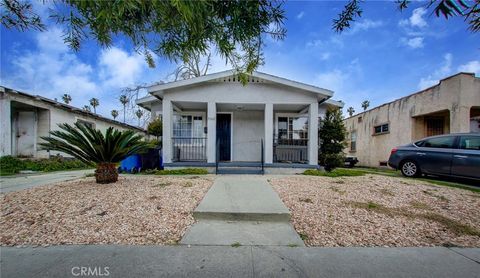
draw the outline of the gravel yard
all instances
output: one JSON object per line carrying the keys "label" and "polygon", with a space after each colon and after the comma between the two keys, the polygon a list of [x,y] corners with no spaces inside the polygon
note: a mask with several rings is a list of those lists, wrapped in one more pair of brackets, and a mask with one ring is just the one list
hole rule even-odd
{"label": "gravel yard", "polygon": [[118,183],[105,185],[95,183],[94,178],[89,178],[5,194],[1,194],[0,242],[2,246],[25,245],[88,244],[174,244],[179,241],[189,226],[194,223],[192,212],[206,193],[213,182],[213,178],[208,176],[175,177],[167,176],[120,176]]}
{"label": "gravel yard", "polygon": [[292,213],[292,221],[295,228],[308,246],[324,246],[328,247],[345,246],[386,246],[390,247],[413,246],[459,246],[480,247],[480,194],[466,190],[433,185],[417,180],[375,175],[367,175],[356,177],[340,177],[336,178],[304,176],[273,178],[269,181]]}

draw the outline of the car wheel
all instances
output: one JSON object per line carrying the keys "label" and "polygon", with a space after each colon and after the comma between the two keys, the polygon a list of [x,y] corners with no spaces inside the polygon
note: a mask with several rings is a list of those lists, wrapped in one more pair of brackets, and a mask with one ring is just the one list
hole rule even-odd
{"label": "car wheel", "polygon": [[417,163],[413,161],[409,160],[402,163],[400,169],[402,174],[407,177],[416,177],[420,175],[420,169]]}

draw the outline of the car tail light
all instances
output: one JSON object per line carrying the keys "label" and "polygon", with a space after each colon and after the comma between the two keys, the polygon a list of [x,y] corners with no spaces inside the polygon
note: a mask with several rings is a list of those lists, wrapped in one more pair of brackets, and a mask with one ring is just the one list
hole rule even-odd
{"label": "car tail light", "polygon": [[396,153],[398,149],[397,148],[393,148],[391,151],[391,155],[395,154]]}

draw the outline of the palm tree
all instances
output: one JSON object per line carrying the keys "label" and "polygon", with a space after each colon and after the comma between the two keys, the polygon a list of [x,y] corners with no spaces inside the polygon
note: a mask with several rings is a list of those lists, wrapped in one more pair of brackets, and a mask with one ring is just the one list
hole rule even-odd
{"label": "palm tree", "polygon": [[127,96],[125,95],[121,95],[119,99],[123,106],[123,121],[125,124],[125,116],[126,110],[126,106],[129,102],[129,100]]}
{"label": "palm tree", "polygon": [[91,110],[90,106],[86,105],[84,105],[82,109],[87,112],[91,112]]}
{"label": "palm tree", "polygon": [[116,164],[128,156],[145,151],[149,146],[148,142],[143,141],[143,136],[138,134],[131,130],[120,131],[110,126],[103,135],[101,131],[84,124],[77,122],[72,126],[65,123],[59,125],[60,130],[51,131],[50,136],[40,137],[47,142],[39,144],[43,150],[51,150],[63,152],[72,156],[87,164],[96,166],[95,176],[97,183],[112,183],[118,181],[118,174]]}
{"label": "palm tree", "polygon": [[368,106],[369,108],[370,102],[368,100],[364,100],[366,101],[363,101],[361,105],[365,112],[366,109],[367,111]]}
{"label": "palm tree", "polygon": [[116,119],[116,118],[119,114],[117,110],[113,110],[112,109],[111,114],[114,120]]}
{"label": "palm tree", "polygon": [[347,111],[350,117],[351,116],[355,113],[355,111],[353,107],[349,107],[347,110]]}
{"label": "palm tree", "polygon": [[71,96],[69,94],[65,94],[62,96],[62,100],[63,100],[65,104],[69,104],[72,100]]}
{"label": "palm tree", "polygon": [[137,115],[138,121],[138,126],[140,126],[140,120],[144,113],[141,109],[138,109],[135,113],[136,117]]}
{"label": "palm tree", "polygon": [[91,106],[93,107],[94,111],[95,115],[96,113],[96,107],[99,106],[99,100],[96,98],[91,98],[89,101]]}

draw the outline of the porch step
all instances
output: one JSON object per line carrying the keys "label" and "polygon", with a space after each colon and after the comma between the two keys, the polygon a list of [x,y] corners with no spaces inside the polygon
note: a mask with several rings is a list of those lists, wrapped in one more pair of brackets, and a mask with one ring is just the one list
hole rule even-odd
{"label": "porch step", "polygon": [[220,168],[219,166],[217,173],[218,174],[256,174],[260,175],[263,173],[262,172],[261,168],[255,168],[235,167],[224,167]]}
{"label": "porch step", "polygon": [[259,175],[263,174],[261,166],[263,165],[259,162],[220,162],[218,166],[218,169],[217,174],[255,174]]}

